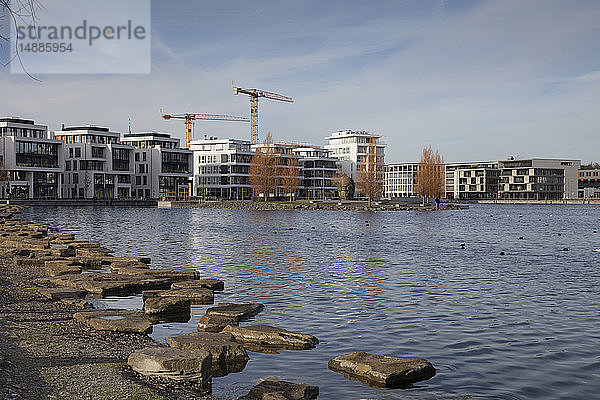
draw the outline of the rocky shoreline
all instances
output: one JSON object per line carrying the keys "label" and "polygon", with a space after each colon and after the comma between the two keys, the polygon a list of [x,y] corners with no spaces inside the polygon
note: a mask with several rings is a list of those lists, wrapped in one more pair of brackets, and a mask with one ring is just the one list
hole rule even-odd
{"label": "rocky shoreline", "polygon": [[[282,327],[245,324],[265,308],[260,302],[220,303],[207,309],[195,331],[168,338],[168,346],[157,344],[147,335],[157,323],[190,321],[192,304],[214,304],[215,292],[223,291],[225,283],[220,279],[200,276],[200,271],[190,268],[150,268],[151,257],[116,257],[98,242],[78,241],[72,233],[62,233],[59,229],[13,218],[22,206],[2,206],[0,210],[0,398],[9,399],[179,399],[211,399],[213,379],[242,371],[250,359],[248,352],[278,354],[277,350],[308,350],[317,347],[319,339],[309,334],[289,331]],[[437,371],[426,359],[407,359],[355,352],[337,357],[329,362],[330,370],[375,387],[388,388],[411,387],[412,383],[433,377]],[[259,381],[242,399],[312,400],[318,398],[319,388],[303,383],[285,382],[272,377]],[[105,309],[97,311],[87,299],[94,297],[140,295],[144,304],[142,310]]]}
{"label": "rocky shoreline", "polygon": [[[437,211],[436,204],[427,204],[423,206],[419,203],[390,203],[375,205],[368,207],[366,202],[356,201],[345,201],[340,203],[334,202],[294,202],[290,203],[286,202],[268,202],[244,200],[225,200],[223,201],[178,201],[168,202],[168,208],[200,208],[219,209],[238,210],[261,211],[290,210],[314,210],[339,211]],[[453,210],[468,209],[468,205],[451,203],[441,203],[438,210]]]}

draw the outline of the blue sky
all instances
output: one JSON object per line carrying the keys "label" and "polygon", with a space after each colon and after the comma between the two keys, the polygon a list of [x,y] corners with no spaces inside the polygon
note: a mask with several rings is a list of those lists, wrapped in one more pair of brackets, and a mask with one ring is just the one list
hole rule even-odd
{"label": "blue sky", "polygon": [[[152,73],[137,75],[45,75],[39,83],[4,69],[0,73],[0,114],[18,115],[49,123],[51,130],[65,124],[98,124],[125,132],[130,116],[134,130],[168,131],[181,138],[185,134],[181,121],[163,121],[158,114],[161,107],[170,113],[205,112],[249,115],[248,97],[232,95],[231,80],[240,86],[270,90],[294,97],[295,104],[260,101],[260,133],[272,132],[276,140],[322,144],[331,131],[343,129],[369,130],[386,136],[386,162],[417,161],[423,147],[432,143],[448,161],[503,159],[509,156],[566,157],[600,161],[600,2],[575,0],[481,1],[269,1],[243,0],[235,1],[152,1]],[[237,123],[198,122],[195,128],[196,136],[249,137],[249,126]]]}

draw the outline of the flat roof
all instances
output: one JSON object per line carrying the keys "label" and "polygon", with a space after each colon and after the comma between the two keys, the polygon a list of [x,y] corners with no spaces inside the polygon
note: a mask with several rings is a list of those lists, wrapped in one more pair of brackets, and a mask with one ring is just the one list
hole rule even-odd
{"label": "flat roof", "polygon": [[0,118],[0,122],[10,122],[24,124],[31,125],[35,125],[34,120],[31,120],[13,117],[3,117],[5,118]]}
{"label": "flat roof", "polygon": [[75,126],[65,127],[58,131],[57,132],[71,131],[90,130],[101,132],[109,132],[109,128],[101,127],[91,125],[88,125],[84,126]]}

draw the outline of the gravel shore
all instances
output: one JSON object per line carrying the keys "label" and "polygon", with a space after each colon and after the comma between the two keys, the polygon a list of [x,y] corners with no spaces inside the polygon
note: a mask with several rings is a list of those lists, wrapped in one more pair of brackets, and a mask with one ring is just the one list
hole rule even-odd
{"label": "gravel shore", "polygon": [[207,399],[180,388],[160,388],[146,383],[136,378],[127,366],[127,357],[132,351],[156,344],[146,335],[110,333],[96,331],[72,319],[72,314],[82,310],[59,301],[45,300],[35,289],[34,279],[44,277],[43,271],[34,267],[16,266],[11,258],[0,256],[0,399]]}

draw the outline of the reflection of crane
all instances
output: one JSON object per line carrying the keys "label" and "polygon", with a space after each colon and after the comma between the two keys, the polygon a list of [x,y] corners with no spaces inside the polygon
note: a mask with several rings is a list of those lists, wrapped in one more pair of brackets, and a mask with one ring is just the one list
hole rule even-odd
{"label": "reflection of crane", "polygon": [[249,122],[249,118],[245,117],[238,117],[234,116],[217,114],[197,113],[171,114],[163,114],[161,109],[162,117],[167,120],[172,119],[182,119],[185,121],[186,133],[186,148],[189,148],[189,145],[192,138],[192,133],[193,125],[195,120],[207,120],[226,121]]}
{"label": "reflection of crane", "polygon": [[293,103],[293,99],[289,97],[274,93],[257,89],[245,89],[237,87],[233,87],[233,91],[235,95],[240,94],[245,94],[250,96],[251,122],[251,143],[255,144],[259,142],[259,135],[258,104],[258,98],[261,97],[284,102]]}

